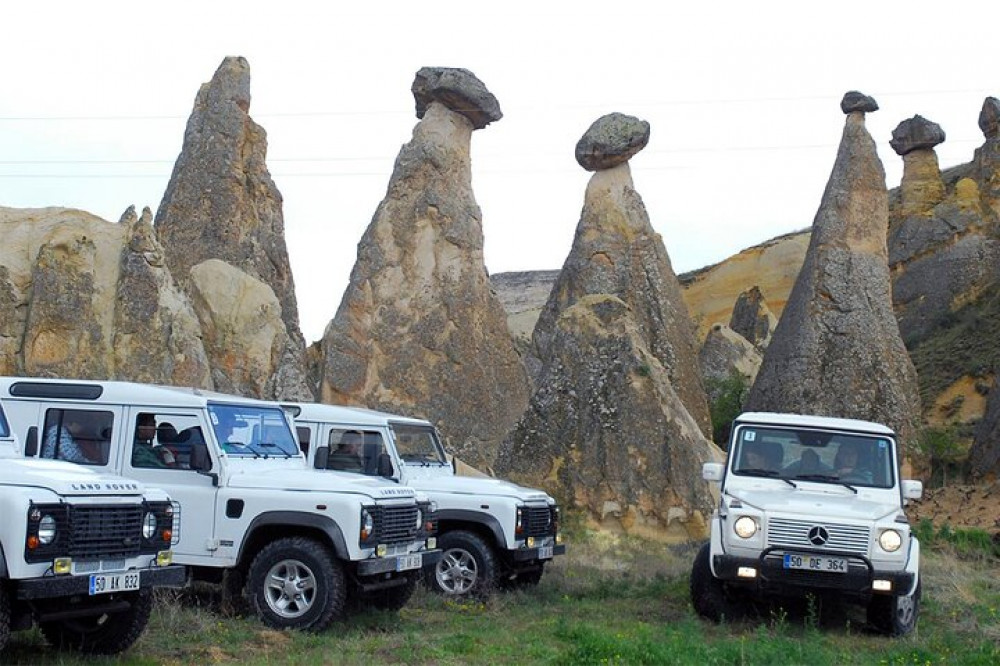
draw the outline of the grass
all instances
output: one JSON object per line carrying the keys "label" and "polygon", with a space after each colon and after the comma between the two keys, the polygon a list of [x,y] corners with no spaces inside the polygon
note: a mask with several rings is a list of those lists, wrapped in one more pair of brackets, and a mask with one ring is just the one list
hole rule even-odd
{"label": "grass", "polygon": [[873,634],[864,626],[863,611],[833,603],[803,603],[773,608],[758,619],[737,624],[713,625],[696,618],[688,599],[688,572],[696,550],[694,546],[675,547],[575,530],[568,555],[555,561],[537,588],[497,594],[486,603],[449,601],[422,589],[400,614],[373,612],[355,615],[318,635],[268,630],[251,618],[227,617],[189,600],[164,595],[144,636],[129,652],[115,659],[87,658],[50,649],[37,631],[16,633],[2,660],[4,664],[337,664],[728,664],[808,664],[812,666],[851,664],[919,665],[930,664],[1000,664],[1000,560],[979,536],[958,537],[954,531],[922,525],[931,536],[923,559],[924,591],[921,621],[916,634],[899,640]]}

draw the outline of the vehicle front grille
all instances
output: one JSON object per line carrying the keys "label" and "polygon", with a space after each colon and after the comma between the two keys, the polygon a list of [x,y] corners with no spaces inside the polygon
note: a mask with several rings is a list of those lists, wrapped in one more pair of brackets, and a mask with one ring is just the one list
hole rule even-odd
{"label": "vehicle front grille", "polygon": [[[767,544],[771,547],[802,548],[818,550],[859,553],[867,553],[870,541],[871,531],[869,527],[831,523],[815,520],[806,521],[775,518],[768,520],[767,533]],[[817,527],[825,528],[828,538],[827,542],[823,544],[813,543],[809,537],[810,530]]]}
{"label": "vehicle front grille", "polygon": [[554,523],[552,515],[552,509],[545,507],[524,507],[522,510],[522,517],[523,533],[525,537],[529,536],[534,537],[549,536],[554,534]]}
{"label": "vehicle front grille", "polygon": [[417,523],[417,514],[418,510],[415,505],[398,507],[377,507],[374,518],[376,525],[375,532],[378,543],[392,544],[407,543],[415,540],[419,527]]}
{"label": "vehicle front grille", "polygon": [[70,508],[70,530],[69,555],[75,559],[104,559],[127,558],[138,555],[141,547],[142,506],[112,507],[84,507],[76,506]]}

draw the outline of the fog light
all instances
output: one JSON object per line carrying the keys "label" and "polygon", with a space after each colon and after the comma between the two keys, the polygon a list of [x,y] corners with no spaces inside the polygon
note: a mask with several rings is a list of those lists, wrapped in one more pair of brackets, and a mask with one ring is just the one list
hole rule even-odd
{"label": "fog light", "polygon": [[55,574],[67,574],[71,573],[72,567],[72,562],[71,558],[58,558],[53,561],[52,569]]}
{"label": "fog light", "polygon": [[535,546],[535,538],[533,537],[527,537],[526,542],[527,549],[528,548],[534,548]]}
{"label": "fog light", "polygon": [[752,567],[746,567],[740,566],[737,572],[737,576],[741,578],[755,578],[757,575],[757,570]]}
{"label": "fog light", "polygon": [[156,562],[157,566],[163,567],[168,566],[172,563],[172,550],[165,550],[157,553]]}
{"label": "fog light", "polygon": [[378,544],[376,548],[376,553],[378,557],[384,557],[387,555],[388,549],[385,544]]}
{"label": "fog light", "polygon": [[872,585],[873,589],[877,591],[888,592],[892,590],[892,583],[890,580],[874,579]]}
{"label": "fog light", "polygon": [[562,533],[557,533],[555,539],[555,541],[557,545],[561,545],[563,542],[563,537]]}
{"label": "fog light", "polygon": [[426,541],[426,547],[431,550],[436,549],[436,537],[429,537]]}

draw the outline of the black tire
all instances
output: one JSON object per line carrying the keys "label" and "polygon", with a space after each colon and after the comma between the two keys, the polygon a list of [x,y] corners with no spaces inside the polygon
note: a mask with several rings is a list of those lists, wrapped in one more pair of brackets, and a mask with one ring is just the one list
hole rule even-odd
{"label": "black tire", "polygon": [[427,574],[427,583],[431,589],[443,595],[455,598],[473,596],[486,599],[496,587],[497,564],[493,549],[477,534],[462,530],[445,533],[438,538],[437,543],[442,552],[442,558]]}
{"label": "black tire", "polygon": [[361,604],[363,608],[370,608],[387,611],[398,611],[406,605],[415,592],[419,579],[419,575],[410,575],[404,585],[379,590],[365,595],[361,598]]}
{"label": "black tire", "polygon": [[922,592],[919,579],[916,588],[911,595],[897,596],[873,596],[867,608],[867,616],[869,624],[878,631],[886,635],[899,637],[907,635],[915,629],[919,616],[919,609]]}
{"label": "black tire", "polygon": [[724,582],[716,578],[712,573],[710,565],[710,546],[707,542],[701,548],[695,560],[692,570],[690,582],[691,599],[695,611],[703,617],[717,623],[724,620],[733,621],[742,619],[746,614],[746,607],[744,603],[737,599],[728,591]]}
{"label": "black tire", "polygon": [[240,616],[249,615],[252,611],[247,595],[246,585],[247,579],[246,570],[242,568],[232,568],[225,571],[222,578],[220,608],[223,615],[234,616]]}
{"label": "black tire", "polygon": [[10,634],[10,605],[6,590],[2,581],[0,581],[0,652],[2,652],[8,642]]}
{"label": "black tire", "polygon": [[514,587],[523,589],[537,587],[541,579],[544,572],[544,564],[537,569],[518,573],[516,577],[513,580]]}
{"label": "black tire", "polygon": [[326,546],[312,539],[300,537],[276,539],[261,549],[252,562],[247,577],[247,594],[255,612],[265,625],[279,629],[290,628],[318,632],[343,615],[346,593],[343,569]]}
{"label": "black tire", "polygon": [[87,654],[109,655],[119,653],[127,649],[140,637],[148,622],[154,601],[150,589],[129,594],[130,608],[125,611],[44,623],[40,625],[41,631],[50,644],[59,649],[75,650]]}

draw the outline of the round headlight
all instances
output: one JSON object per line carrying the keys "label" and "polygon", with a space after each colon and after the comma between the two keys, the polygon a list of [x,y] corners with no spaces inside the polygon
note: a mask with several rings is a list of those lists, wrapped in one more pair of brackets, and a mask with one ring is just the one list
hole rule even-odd
{"label": "round headlight", "polygon": [[50,544],[55,540],[56,534],[56,521],[51,515],[45,515],[40,520],[38,528],[38,539],[41,544],[46,545]]}
{"label": "round headlight", "polygon": [[894,552],[900,548],[902,542],[901,535],[895,529],[886,529],[879,536],[879,544],[886,552]]}
{"label": "round headlight", "polygon": [[746,539],[750,538],[757,532],[757,524],[755,520],[748,516],[742,516],[735,521],[734,530],[739,537]]}
{"label": "round headlight", "polygon": [[143,516],[142,529],[142,535],[144,539],[151,539],[156,532],[157,524],[156,516],[152,512],[148,512]]}
{"label": "round headlight", "polygon": [[361,539],[367,539],[374,533],[374,520],[372,514],[366,509],[362,509],[361,516]]}

